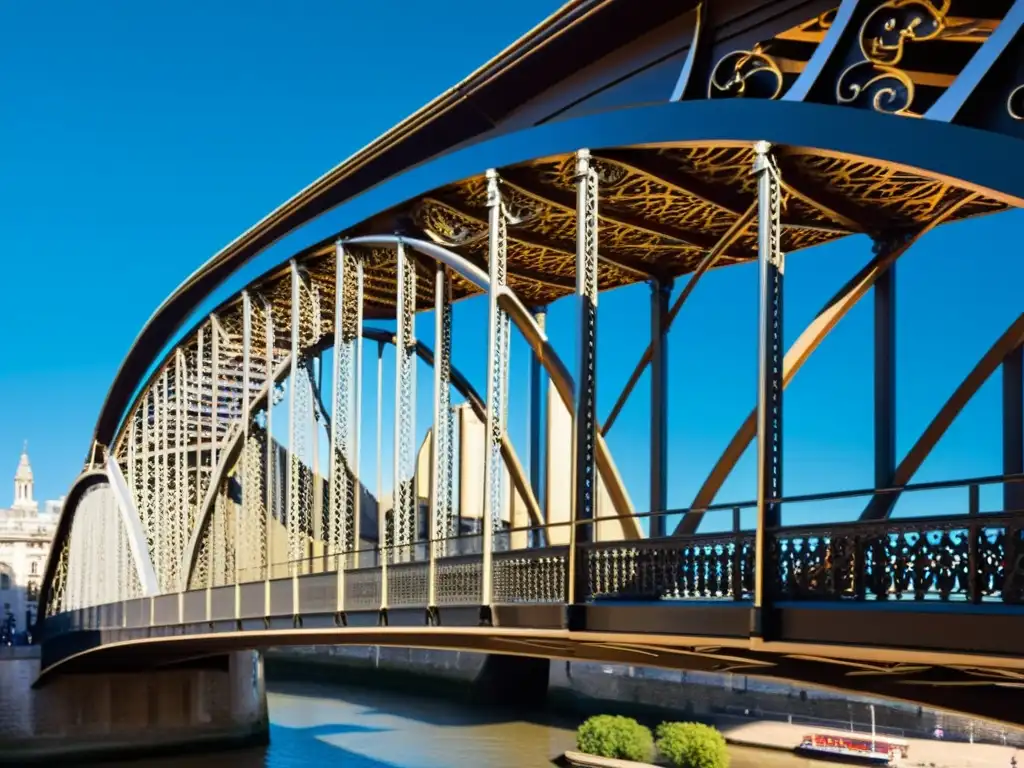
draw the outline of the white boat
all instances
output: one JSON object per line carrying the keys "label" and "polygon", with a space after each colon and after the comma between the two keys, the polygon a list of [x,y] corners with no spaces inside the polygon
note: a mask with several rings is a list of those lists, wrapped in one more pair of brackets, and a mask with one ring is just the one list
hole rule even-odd
{"label": "white boat", "polygon": [[872,765],[895,766],[908,757],[909,743],[903,740],[890,738],[878,738],[870,734],[842,734],[831,732],[815,732],[806,735],[794,751],[800,754],[819,759],[856,765]]}

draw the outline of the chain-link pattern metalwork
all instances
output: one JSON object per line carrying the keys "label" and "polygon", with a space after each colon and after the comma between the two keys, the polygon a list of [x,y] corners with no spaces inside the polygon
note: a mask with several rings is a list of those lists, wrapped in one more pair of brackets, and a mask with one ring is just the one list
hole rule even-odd
{"label": "chain-link pattern metalwork", "polygon": [[291,264],[291,375],[289,383],[289,457],[287,487],[288,501],[287,525],[289,562],[294,563],[305,557],[313,507],[312,475],[303,469],[312,465],[309,442],[308,426],[313,420],[311,384],[303,353],[317,338],[319,330],[319,292],[313,285],[303,291],[303,280],[297,262]]}
{"label": "chain-link pattern metalwork", "polygon": [[298,367],[289,383],[291,408],[290,419],[295,426],[291,426],[292,442],[289,451],[288,497],[289,502],[287,523],[289,547],[289,561],[296,561],[306,556],[306,544],[310,528],[313,502],[312,476],[308,468],[311,460],[307,426],[312,417],[312,401],[311,384],[306,367]]}
{"label": "chain-link pattern metalwork", "polygon": [[360,485],[358,468],[359,401],[362,323],[362,295],[363,283],[362,264],[339,244],[336,248],[333,395],[330,480],[328,504],[328,550],[332,555],[357,550],[360,495]]}
{"label": "chain-link pattern metalwork", "polygon": [[157,553],[159,534],[159,524],[158,501],[156,497],[156,438],[155,433],[157,424],[156,415],[156,388],[152,387],[145,395],[143,404],[140,435],[141,439],[140,449],[137,455],[140,459],[141,481],[136,505],[145,535],[148,549],[153,563],[159,563]]}
{"label": "chain-link pattern metalwork", "polygon": [[199,542],[193,570],[189,580],[188,589],[203,589],[210,586],[209,552],[212,526],[208,524],[200,534]]}
{"label": "chain-link pattern metalwork", "polygon": [[753,580],[753,536],[747,533],[701,535],[643,542],[616,542],[595,544],[586,551],[584,599],[616,597],[643,600],[682,599],[725,599],[736,600],[749,598]]}
{"label": "chain-link pattern metalwork", "polygon": [[[501,530],[504,495],[505,468],[502,462],[501,447],[506,422],[509,343],[509,322],[507,314],[497,300],[507,282],[507,252],[508,246],[506,214],[503,210],[500,181],[494,169],[487,171],[487,201],[489,216],[488,264],[490,285],[489,300],[489,347],[485,470],[485,526],[496,532]],[[493,543],[484,545],[489,550],[493,548]]]}
{"label": "chain-link pattern metalwork", "polygon": [[394,608],[417,608],[427,605],[428,593],[429,567],[427,563],[403,563],[388,569],[388,606]]}
{"label": "chain-link pattern metalwork", "polygon": [[577,154],[576,176],[577,194],[577,298],[579,306],[577,390],[575,408],[576,456],[574,479],[574,496],[575,516],[577,520],[593,520],[595,516],[596,498],[595,466],[597,430],[596,417],[596,382],[598,271],[598,175],[588,150],[580,150]]}
{"label": "chain-link pattern metalwork", "polygon": [[398,557],[404,558],[409,554],[407,549],[416,536],[415,459],[416,446],[415,441],[416,349],[415,326],[416,294],[416,273],[414,260],[407,255],[403,244],[399,243],[396,252],[396,266],[398,278],[397,295],[395,387],[395,412],[393,512],[394,543],[398,549]]}
{"label": "chain-link pattern metalwork", "polygon": [[60,569],[59,588],[52,591],[48,614],[138,598],[143,594],[115,495],[110,486],[101,483],[86,490],[78,504]]}
{"label": "chain-link pattern metalwork", "polygon": [[477,605],[481,604],[482,563],[475,557],[469,558],[451,558],[438,562],[436,569],[435,603],[439,606],[448,605]]}
{"label": "chain-link pattern metalwork", "polygon": [[564,599],[567,562],[566,550],[554,550],[509,552],[496,555],[494,563],[494,590],[493,599],[495,603],[561,603]]}
{"label": "chain-link pattern metalwork", "polygon": [[176,590],[181,584],[180,556],[185,550],[191,531],[189,516],[188,477],[188,437],[187,430],[188,398],[186,384],[188,378],[186,356],[180,347],[175,353],[175,400],[174,423],[175,464],[174,483],[175,492],[172,509],[167,511],[174,517],[174,551],[178,554],[175,559],[172,584]]}
{"label": "chain-link pattern metalwork", "polygon": [[173,533],[173,518],[164,511],[172,504],[170,492],[169,436],[169,372],[166,367],[159,378],[154,399],[154,422],[156,441],[156,454],[154,458],[155,482],[153,525],[155,532],[155,551],[153,560],[156,570],[159,588],[161,592],[173,589],[174,582],[170,581],[170,576],[176,569],[171,561],[179,559],[181,554],[174,550]]}
{"label": "chain-link pattern metalwork", "polygon": [[454,431],[454,419],[451,406],[451,349],[452,337],[451,280],[445,267],[439,264],[436,269],[435,280],[434,418],[433,433],[431,518],[433,522],[432,537],[435,541],[435,557],[443,557],[447,551],[446,540],[454,536],[456,521],[453,499]]}

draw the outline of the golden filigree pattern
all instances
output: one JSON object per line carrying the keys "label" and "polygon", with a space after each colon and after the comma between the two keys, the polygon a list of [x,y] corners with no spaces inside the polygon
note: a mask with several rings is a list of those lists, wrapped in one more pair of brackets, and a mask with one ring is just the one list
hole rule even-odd
{"label": "golden filigree pattern", "polygon": [[782,193],[782,206],[788,220],[806,224],[811,228],[817,226],[840,229],[844,229],[845,225],[828,215],[820,209],[798,197],[791,189],[787,188],[785,174],[783,174],[782,179],[783,188]]}
{"label": "golden filigree pattern", "polygon": [[[661,180],[640,172],[628,166],[603,159],[598,166],[605,170],[605,176],[617,179],[616,184],[606,184],[600,188],[601,209],[608,212],[602,220],[602,242],[620,239],[609,231],[612,237],[605,238],[605,231],[615,227],[607,222],[607,217],[614,218],[616,212],[627,213],[640,219],[667,225],[678,231],[684,240],[687,232],[694,232],[715,237],[724,233],[736,218],[733,214],[677,187],[668,186]],[[565,176],[566,164],[556,161],[547,161],[534,167],[545,183],[568,188],[572,181]],[[576,212],[570,213],[573,223]]]}
{"label": "golden filigree pattern", "polygon": [[1024,120],[1024,85],[1019,85],[1011,91],[1007,99],[1006,105],[1007,111],[1011,118],[1018,121]]}
{"label": "golden filigree pattern", "polygon": [[815,21],[815,26],[823,32],[825,32],[831,28],[834,22],[838,9],[832,9],[819,14]]}
{"label": "golden filigree pattern", "polygon": [[863,107],[869,106],[876,111],[900,115],[915,115],[911,110],[915,95],[915,85],[910,75],[900,68],[908,44],[969,36],[987,36],[989,28],[972,22],[950,25],[948,15],[952,0],[885,0],[864,19],[858,38],[863,60],[847,67],[836,81],[836,103]]}
{"label": "golden filigree pattern", "polygon": [[782,250],[787,253],[819,245],[833,240],[843,235],[818,230],[791,227],[783,230],[782,241]]}
{"label": "golden filigree pattern", "polygon": [[455,248],[487,238],[487,228],[486,219],[480,219],[468,216],[440,201],[430,198],[424,198],[413,208],[413,222],[423,230],[429,238],[446,247]]}
{"label": "golden filigree pattern", "polygon": [[692,176],[709,185],[729,188],[734,194],[749,195],[751,200],[756,191],[756,180],[750,172],[753,162],[753,149],[747,146],[735,147],[698,147],[672,148],[657,150],[659,155],[675,164],[682,172]]}
{"label": "golden filigree pattern", "polygon": [[794,163],[802,173],[866,209],[876,209],[895,224],[924,223],[942,207],[952,188],[940,180],[926,178],[904,170],[866,161],[826,156],[799,155],[794,157]]}
{"label": "golden filigree pattern", "polygon": [[[687,252],[701,250],[686,239],[689,233],[698,233],[704,237],[721,235],[735,218],[731,213],[626,165],[608,160],[601,160],[602,177],[615,181],[600,188],[602,252],[611,257],[617,255],[642,258],[646,261],[656,260],[650,249],[672,248]],[[532,170],[555,187],[555,194],[549,194],[544,212],[515,224],[511,231],[530,231],[574,251],[576,210],[567,194],[573,185],[566,173],[571,165],[560,159],[537,164]],[[485,199],[476,180],[460,184],[452,191],[464,202],[477,207]],[[671,236],[644,228],[642,222],[650,222],[654,229],[672,228]],[[522,197],[511,184],[503,188]],[[618,218],[628,218],[630,225],[619,223]],[[559,202],[551,202],[552,197],[559,198]],[[634,220],[642,224],[633,225]]]}
{"label": "golden filigree pattern", "polygon": [[750,50],[737,50],[724,55],[717,63],[712,72],[708,84],[708,98],[751,98],[776,99],[783,92],[784,78],[782,70],[773,58],[767,53],[768,45],[759,43]]}

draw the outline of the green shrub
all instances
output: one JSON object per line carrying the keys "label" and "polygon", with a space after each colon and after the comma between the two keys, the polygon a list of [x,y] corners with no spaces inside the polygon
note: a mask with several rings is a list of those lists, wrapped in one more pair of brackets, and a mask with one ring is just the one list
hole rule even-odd
{"label": "green shrub", "polygon": [[657,729],[657,747],[662,756],[669,760],[673,768],[728,768],[730,760],[724,738],[715,728],[703,724],[686,722],[662,723]]}
{"label": "green shrub", "polygon": [[580,751],[597,756],[636,761],[647,761],[651,759],[653,748],[653,741],[651,731],[632,718],[608,715],[599,715],[590,718],[581,725],[577,732],[577,744]]}

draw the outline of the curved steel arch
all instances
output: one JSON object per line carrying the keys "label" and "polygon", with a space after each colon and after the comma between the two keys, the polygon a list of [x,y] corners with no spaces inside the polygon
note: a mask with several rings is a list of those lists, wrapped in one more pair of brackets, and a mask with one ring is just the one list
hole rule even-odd
{"label": "curved steel arch", "polygon": [[[824,152],[869,158],[937,177],[956,180],[968,188],[983,192],[1016,206],[1024,205],[1024,176],[1005,158],[1020,156],[1021,140],[1004,135],[932,120],[912,120],[845,107],[805,102],[735,99],[707,101],[682,101],[628,108],[550,123],[499,136],[481,139],[388,178],[374,188],[382,211],[449,183],[478,174],[482,168],[512,165],[539,157],[568,153],[584,145],[596,150],[625,146],[710,143],[744,145],[763,139],[776,145],[818,148]],[[344,164],[317,180],[220,251],[192,275],[155,311],[131,346],[108,392],[94,430],[94,440],[109,447],[136,389],[165,346],[199,304],[231,274],[284,235],[295,231],[327,210],[321,198],[330,195],[336,207],[369,189],[369,182],[341,197],[335,188],[345,180]],[[361,220],[350,214],[344,218],[340,230]],[[970,154],[958,150],[961,146],[972,146]]]}
{"label": "curved steel arch", "polygon": [[[1024,313],[1022,313],[984,354],[943,405],[896,468],[893,477],[893,487],[907,485],[928,456],[962,410],[1008,355],[1024,343]],[[862,513],[860,520],[878,520],[887,518],[900,495],[899,491],[875,496]]]}
{"label": "curved steel arch", "polygon": [[52,587],[58,564],[71,532],[77,508],[86,491],[95,486],[105,483],[111,486],[126,530],[134,561],[144,596],[158,593],[156,576],[141,523],[119,468],[112,456],[108,456],[105,468],[90,468],[77,477],[68,492],[54,535],[44,569],[37,604],[42,607],[37,613],[37,621],[42,622],[51,597]]}
{"label": "curved steel arch", "polygon": [[[186,589],[193,572],[201,538],[213,511],[217,493],[227,473],[237,460],[242,447],[243,431],[237,428],[224,447],[221,460],[215,469],[186,550],[183,556],[180,570],[182,590]],[[502,437],[502,455],[514,486],[526,504],[528,513],[536,525],[543,524],[539,505],[508,435]],[[470,405],[476,415],[483,420],[486,414],[484,404],[479,394],[458,369],[453,365],[450,372],[451,383]],[[394,344],[394,334],[380,329],[368,328],[363,330],[363,338],[382,343]],[[433,366],[434,358],[433,351],[422,342],[416,341],[416,354],[428,365]],[[283,360],[275,371],[274,380],[275,385],[286,377],[290,371],[290,355]],[[269,384],[262,388],[250,405],[250,410],[258,410],[265,402],[269,393]]]}

